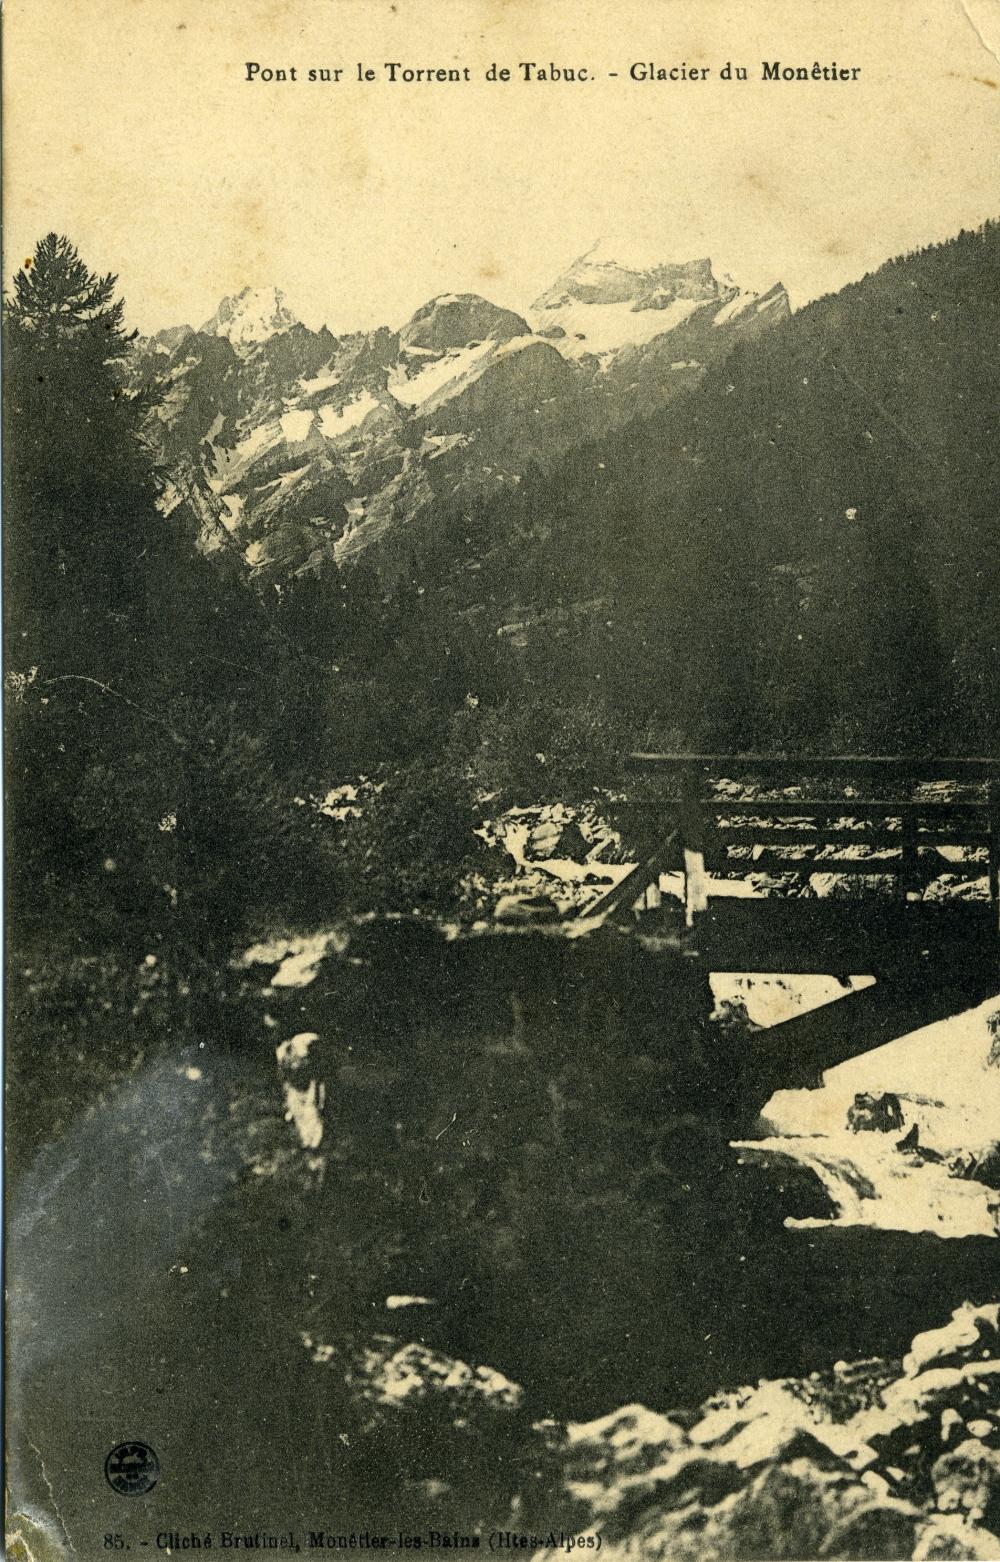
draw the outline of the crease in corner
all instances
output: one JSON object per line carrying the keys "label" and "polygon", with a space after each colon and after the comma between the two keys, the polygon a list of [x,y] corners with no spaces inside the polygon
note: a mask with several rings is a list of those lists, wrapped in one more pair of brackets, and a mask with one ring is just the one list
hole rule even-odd
{"label": "crease in corner", "polygon": [[22,1509],[8,1513],[6,1529],[6,1562],[68,1562],[72,1549],[66,1536],[58,1534],[52,1518]]}
{"label": "crease in corner", "polygon": [[960,7],[983,48],[987,50],[996,63],[1000,65],[1000,0],[959,0]]}

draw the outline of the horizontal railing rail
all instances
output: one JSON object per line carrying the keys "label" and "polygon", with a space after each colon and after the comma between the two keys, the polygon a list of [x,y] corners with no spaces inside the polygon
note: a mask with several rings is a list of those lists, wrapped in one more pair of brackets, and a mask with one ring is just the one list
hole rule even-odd
{"label": "horizontal railing rail", "polygon": [[749,775],[794,775],[824,777],[838,777],[842,775],[892,775],[923,780],[1000,780],[1000,757],[922,757],[914,755],[866,755],[780,756],[753,754],[675,753],[669,752],[632,752],[626,762],[628,768],[638,772],[703,771],[721,779]]}

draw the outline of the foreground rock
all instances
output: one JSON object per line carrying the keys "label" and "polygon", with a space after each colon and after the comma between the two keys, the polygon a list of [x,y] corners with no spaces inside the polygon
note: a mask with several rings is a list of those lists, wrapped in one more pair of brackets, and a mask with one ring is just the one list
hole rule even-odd
{"label": "foreground rock", "polygon": [[365,1345],[342,1350],[306,1334],[302,1341],[317,1368],[332,1373],[331,1391],[350,1394],[340,1441],[352,1451],[351,1489],[364,1490],[365,1472],[387,1463],[399,1472],[398,1496],[406,1522],[482,1535],[508,1530],[524,1537],[521,1551],[546,1553],[553,1535],[598,1538],[605,1558],[689,1562],[736,1562],[740,1559],[971,1559],[1000,1557],[1000,1304],[959,1308],[944,1327],[918,1336],[900,1369],[877,1360],[838,1364],[828,1373],[775,1381],[716,1395],[696,1410],[663,1414],[633,1403],[587,1424],[530,1422],[522,1389],[491,1368],[471,1366],[424,1345],[381,1334]]}
{"label": "foreground rock", "polygon": [[596,1422],[570,1428],[565,1464],[567,1492],[583,1506],[576,1522],[601,1527],[605,1557],[711,1562],[740,1558],[972,1558],[1000,1556],[1000,1305],[959,1308],[945,1327],[917,1337],[899,1375],[891,1376],[882,1362],[839,1364],[829,1374],[773,1382],[717,1396],[696,1415],[667,1418],[632,1405]]}

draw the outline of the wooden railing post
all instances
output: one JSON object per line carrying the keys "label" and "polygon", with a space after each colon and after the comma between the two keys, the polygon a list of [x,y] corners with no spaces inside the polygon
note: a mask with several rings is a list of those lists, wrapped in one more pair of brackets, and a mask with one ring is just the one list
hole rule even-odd
{"label": "wooden railing post", "polygon": [[684,767],[681,778],[680,823],[683,850],[685,923],[688,928],[692,927],[696,916],[707,908],[706,875],[704,852],[705,846],[704,804],[701,796],[702,778],[699,770],[694,764]]}

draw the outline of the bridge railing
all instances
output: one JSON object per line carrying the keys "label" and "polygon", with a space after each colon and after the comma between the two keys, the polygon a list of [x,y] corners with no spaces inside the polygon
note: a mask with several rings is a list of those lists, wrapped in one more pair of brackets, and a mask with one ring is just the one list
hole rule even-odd
{"label": "bridge railing", "polygon": [[[630,769],[646,778],[642,799],[635,799],[637,839],[645,841],[642,864],[614,891],[614,905],[632,904],[642,894],[645,907],[658,907],[659,872],[680,871],[688,926],[707,908],[712,896],[730,893],[738,880],[744,893],[797,898],[877,896],[906,904],[935,902],[991,904],[994,928],[1000,932],[1000,758],[915,759],[908,756],[818,756],[783,758],[753,755],[639,753],[631,756]],[[659,830],[660,853],[648,844]]]}

